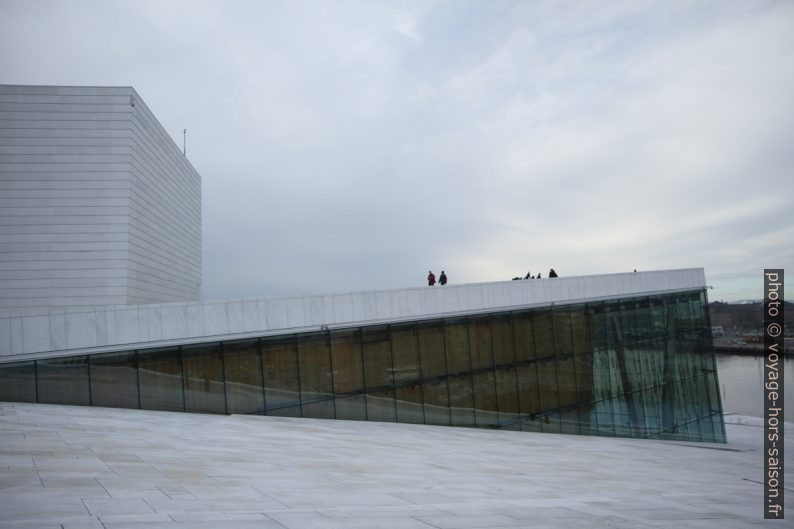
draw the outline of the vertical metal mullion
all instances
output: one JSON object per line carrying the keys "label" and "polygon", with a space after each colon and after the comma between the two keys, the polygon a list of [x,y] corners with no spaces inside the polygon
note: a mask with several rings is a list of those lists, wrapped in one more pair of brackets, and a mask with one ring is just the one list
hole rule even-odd
{"label": "vertical metal mullion", "polygon": [[87,372],[88,382],[89,402],[89,406],[92,406],[92,395],[91,372],[91,355],[87,354],[86,357]]}
{"label": "vertical metal mullion", "polygon": [[[575,415],[577,423],[576,428],[577,433],[581,434],[582,430],[582,423],[579,412],[580,408],[579,393],[577,370],[577,346],[574,341],[573,318],[573,310],[569,307],[568,311],[569,319],[569,334],[571,347],[573,386],[573,391],[575,410]],[[584,307],[582,307],[582,312],[584,312]]]}
{"label": "vertical metal mullion", "polygon": [[361,362],[360,361],[363,386],[364,392],[365,416],[365,420],[369,422],[369,415],[368,411],[369,403],[369,396],[367,383],[366,378],[366,372],[363,347],[364,343],[364,332],[363,328],[359,327],[356,332],[358,332],[359,336],[359,351]]}
{"label": "vertical metal mullion", "polygon": [[262,385],[263,407],[263,414],[267,415],[268,406],[267,408],[266,385],[265,368],[264,359],[264,355],[262,345],[262,338],[256,338],[256,345],[260,364],[259,369],[261,377]]}
{"label": "vertical metal mullion", "polygon": [[391,379],[390,388],[391,386],[395,422],[398,422],[396,388],[395,377],[394,356],[392,336],[392,329],[391,325],[387,325],[386,329],[388,334],[390,353]]}
{"label": "vertical metal mullion", "polygon": [[333,365],[333,360],[331,350],[331,346],[330,329],[324,330],[323,340],[327,348],[328,354],[329,365],[331,380],[331,384],[330,393],[332,401],[333,409],[333,415],[336,420],[336,403],[335,380]]}
{"label": "vertical metal mullion", "polygon": [[[709,357],[710,363],[709,368],[713,370],[714,381],[716,397],[716,404],[720,419],[719,421],[722,441],[726,439],[725,425],[723,417],[723,411],[718,372],[716,364],[716,352],[713,343],[713,337],[711,334],[711,320],[708,299],[707,288],[703,287],[703,310],[705,314],[706,326],[708,330],[708,339]],[[711,412],[712,397],[711,390],[708,390],[709,398],[709,407]],[[713,411],[710,415],[713,424],[713,418],[714,414]],[[717,434],[715,428],[715,435]]]}
{"label": "vertical metal mullion", "polygon": [[491,359],[491,369],[493,380],[493,389],[494,401],[496,404],[496,418],[497,424],[501,429],[501,424],[499,411],[498,394],[496,378],[496,364],[493,334],[493,328],[491,325],[495,318],[499,318],[500,316],[491,315],[488,320],[488,326],[490,339]]}
{"label": "vertical metal mullion", "polygon": [[35,399],[36,403],[39,403],[39,391],[38,368],[38,361],[34,359],[33,363],[34,371],[34,379]]}
{"label": "vertical metal mullion", "polygon": [[224,413],[228,415],[229,413],[228,405],[227,384],[225,366],[225,342],[219,342],[219,353],[221,360],[222,374],[222,378],[224,398]]}
{"label": "vertical metal mullion", "polygon": [[532,332],[532,340],[534,356],[535,378],[535,386],[537,401],[538,413],[536,416],[540,423],[540,430],[543,431],[543,418],[539,415],[542,411],[542,405],[540,387],[540,369],[539,367],[540,363],[537,356],[538,352],[537,344],[538,346],[537,333],[535,327],[535,320],[538,314],[535,310],[531,312]]}
{"label": "vertical metal mullion", "polygon": [[141,394],[140,375],[139,354],[139,350],[134,350],[133,353],[136,375],[136,381],[138,392],[137,390],[138,402],[138,409],[141,409]]}
{"label": "vertical metal mullion", "polygon": [[555,374],[554,375],[556,386],[557,407],[558,425],[560,433],[562,433],[562,419],[560,391],[559,377],[558,370],[560,359],[556,346],[556,336],[555,313],[554,305],[551,308],[551,337],[552,355]]}
{"label": "vertical metal mullion", "polygon": [[473,372],[474,370],[471,349],[471,340],[470,327],[471,317],[465,317],[463,321],[466,330],[465,334],[467,342],[466,346],[469,358],[469,367],[468,376],[470,380],[471,396],[471,409],[475,427],[477,426],[476,399],[475,395],[474,376]]}
{"label": "vertical metal mullion", "polygon": [[[518,427],[521,431],[521,418],[522,414],[521,397],[519,382],[519,372],[520,372],[518,363],[517,354],[516,323],[515,312],[511,311],[509,317],[510,328],[513,346],[513,365],[515,370],[513,380],[514,378],[515,392],[517,401],[518,417]],[[533,336],[534,334],[534,328],[533,330]]]}
{"label": "vertical metal mullion", "polygon": [[293,334],[293,340],[295,355],[298,388],[299,402],[300,416],[303,417],[303,390],[301,382],[300,370],[299,347],[299,339],[297,334]]}
{"label": "vertical metal mullion", "polygon": [[415,344],[415,350],[417,361],[417,366],[419,375],[419,379],[418,383],[421,399],[422,420],[422,424],[426,424],[425,398],[424,395],[424,376],[422,366],[422,359],[419,335],[419,326],[418,322],[414,322],[411,328]]}
{"label": "vertical metal mullion", "polygon": [[442,346],[445,366],[444,369],[444,374],[447,387],[448,405],[448,414],[449,424],[453,426],[452,415],[452,407],[450,387],[450,378],[448,364],[446,332],[447,320],[443,319],[441,327],[442,335]]}
{"label": "vertical metal mullion", "polygon": [[183,347],[178,345],[178,356],[180,367],[182,383],[183,407],[183,412],[187,412],[186,391],[186,384],[184,363],[183,354]]}

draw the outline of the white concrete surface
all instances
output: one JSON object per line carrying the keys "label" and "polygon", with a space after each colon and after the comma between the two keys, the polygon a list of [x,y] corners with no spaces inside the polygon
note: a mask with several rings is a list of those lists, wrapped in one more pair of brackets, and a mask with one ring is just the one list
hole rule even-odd
{"label": "white concrete surface", "polygon": [[0,309],[27,307],[57,307],[132,304],[199,299],[201,278],[201,178],[132,87],[0,86]]}
{"label": "white concrete surface", "polygon": [[156,346],[168,343],[187,343],[241,337],[252,334],[281,333],[315,328],[413,320],[451,315],[579,302],[701,289],[706,285],[703,268],[499,282],[343,293],[312,296],[144,305],[89,309],[19,311],[0,318],[0,360],[18,359],[43,353],[53,356]]}
{"label": "white concrete surface", "polygon": [[[791,527],[786,521],[764,522],[762,515],[762,430],[755,419],[728,416],[728,445],[719,445],[364,422],[244,416],[226,416],[47,405],[1,403],[0,408],[0,528],[249,528],[381,529],[538,528],[700,528],[743,529],[760,525]],[[794,491],[786,491],[788,516],[794,518]],[[785,467],[794,470],[789,450]]]}

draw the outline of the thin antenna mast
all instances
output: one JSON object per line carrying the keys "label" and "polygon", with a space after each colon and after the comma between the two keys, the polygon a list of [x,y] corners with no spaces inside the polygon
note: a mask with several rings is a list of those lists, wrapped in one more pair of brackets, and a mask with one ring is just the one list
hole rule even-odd
{"label": "thin antenna mast", "polygon": [[186,134],[187,132],[186,127],[183,131],[183,155],[186,156]]}

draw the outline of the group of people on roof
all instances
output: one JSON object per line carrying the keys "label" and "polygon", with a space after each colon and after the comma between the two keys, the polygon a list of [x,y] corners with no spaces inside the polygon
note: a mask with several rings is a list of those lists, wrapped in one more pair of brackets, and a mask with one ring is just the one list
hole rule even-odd
{"label": "group of people on roof", "polygon": [[[436,278],[432,271],[429,271],[427,278],[428,286],[434,286],[436,283]],[[442,286],[447,283],[447,277],[444,270],[442,270],[441,274],[438,279],[438,284]]]}
{"label": "group of people on roof", "polygon": [[[526,276],[522,278],[518,276],[514,277],[513,280],[530,279],[541,279],[543,274],[539,273],[538,272],[537,276],[533,276],[530,272],[527,272]],[[548,274],[548,278],[554,278],[559,277],[553,268],[551,268]]]}
{"label": "group of people on roof", "polygon": [[[446,272],[442,270],[437,282],[435,274],[431,271],[428,272],[427,281],[428,286],[433,286],[437,283],[442,286],[447,284],[447,277]],[[528,273],[523,278],[518,276],[513,278],[513,280],[530,279],[542,279],[542,274],[538,272],[537,276],[533,276],[530,272],[526,272]],[[548,274],[548,278],[554,278],[559,277],[552,267]]]}

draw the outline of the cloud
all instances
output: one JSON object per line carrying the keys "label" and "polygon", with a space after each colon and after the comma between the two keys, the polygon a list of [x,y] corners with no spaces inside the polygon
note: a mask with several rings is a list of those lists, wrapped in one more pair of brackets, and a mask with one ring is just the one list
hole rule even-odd
{"label": "cloud", "polygon": [[496,280],[554,268],[564,275],[703,265],[719,299],[758,297],[762,267],[794,265],[791,167],[794,161],[788,141],[794,131],[794,71],[788,66],[794,45],[794,7],[788,2],[567,2],[337,2],[116,2],[4,2],[0,19],[0,83],[133,85],[180,145],[182,128],[188,128],[188,156],[203,176],[205,297],[213,298],[421,285],[428,269],[446,269],[452,281]]}

